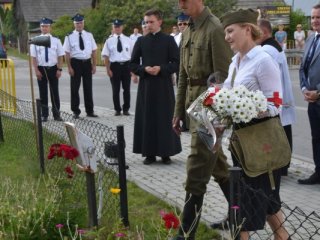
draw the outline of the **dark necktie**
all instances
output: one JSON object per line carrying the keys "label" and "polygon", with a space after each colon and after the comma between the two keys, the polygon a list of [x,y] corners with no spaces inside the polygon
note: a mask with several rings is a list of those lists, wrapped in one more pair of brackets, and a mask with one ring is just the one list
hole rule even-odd
{"label": "dark necktie", "polygon": [[304,70],[306,78],[307,80],[308,76],[308,73],[309,67],[313,58],[313,57],[315,53],[316,47],[317,49],[318,42],[320,35],[320,34],[317,34],[315,38],[314,38],[312,43],[309,49],[308,53],[304,66]]}
{"label": "dark necktie", "polygon": [[122,52],[123,48],[122,49],[122,44],[120,38],[120,36],[118,36],[117,49],[118,52]]}
{"label": "dark necktie", "polygon": [[84,42],[83,41],[82,34],[83,33],[79,32],[79,45],[81,50],[84,50]]}
{"label": "dark necktie", "polygon": [[48,47],[45,47],[45,60],[47,63],[49,59],[48,54]]}

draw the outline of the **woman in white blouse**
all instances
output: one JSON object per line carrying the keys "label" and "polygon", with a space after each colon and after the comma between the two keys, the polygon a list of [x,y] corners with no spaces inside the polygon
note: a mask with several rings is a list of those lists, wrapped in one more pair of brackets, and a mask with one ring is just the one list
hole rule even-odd
{"label": "woman in white blouse", "polygon": [[[260,32],[257,26],[257,21],[258,13],[251,9],[243,10],[241,9],[235,12],[231,12],[226,14],[221,18],[225,33],[225,39],[229,44],[232,50],[236,53],[232,59],[232,63],[230,64],[228,77],[223,86],[230,89],[234,86],[243,85],[250,91],[261,90],[267,98],[273,97],[274,92],[282,93],[280,71],[276,62],[262,49],[260,45],[256,45],[256,40],[260,37]],[[279,240],[291,239],[283,226],[282,228],[283,216],[281,212],[281,202],[279,194],[281,177],[279,169],[272,172],[275,180],[276,190],[271,189],[268,173],[253,178],[248,176],[243,172],[243,177],[245,184],[255,190],[243,192],[241,200],[241,217],[246,219],[241,227],[241,240],[245,240],[249,239],[249,231],[255,231],[264,228],[265,222],[267,220],[274,233],[274,239]],[[267,111],[260,114],[259,118],[254,121],[263,121],[264,118],[275,117],[279,116],[279,108],[272,103],[268,103]],[[267,197],[259,197],[258,191],[262,191]]]}

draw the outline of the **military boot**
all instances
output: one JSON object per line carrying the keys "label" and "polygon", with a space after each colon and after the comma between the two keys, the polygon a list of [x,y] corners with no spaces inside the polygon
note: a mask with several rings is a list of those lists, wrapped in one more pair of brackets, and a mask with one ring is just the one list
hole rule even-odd
{"label": "military boot", "polygon": [[[178,240],[195,240],[195,235],[199,222],[203,200],[204,195],[197,196],[190,193],[187,193],[184,207],[183,212],[182,222],[179,230],[179,234],[173,239]],[[184,237],[184,233],[186,233],[188,237]]]}

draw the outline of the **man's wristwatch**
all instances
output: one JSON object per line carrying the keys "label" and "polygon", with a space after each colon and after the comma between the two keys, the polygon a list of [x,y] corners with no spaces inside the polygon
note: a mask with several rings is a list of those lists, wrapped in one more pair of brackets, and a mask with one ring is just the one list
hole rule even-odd
{"label": "man's wristwatch", "polygon": [[316,94],[317,94],[319,100],[320,98],[320,90],[317,90]]}
{"label": "man's wristwatch", "polygon": [[59,68],[56,70],[61,71],[62,71],[62,68]]}

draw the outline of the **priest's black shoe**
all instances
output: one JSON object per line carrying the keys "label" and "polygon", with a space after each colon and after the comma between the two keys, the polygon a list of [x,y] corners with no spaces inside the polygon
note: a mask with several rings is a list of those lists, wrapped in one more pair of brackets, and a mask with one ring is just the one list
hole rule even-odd
{"label": "priest's black shoe", "polygon": [[120,116],[121,114],[121,112],[120,111],[116,111],[114,115],[116,116]]}
{"label": "priest's black shoe", "polygon": [[88,112],[87,117],[95,117],[95,118],[99,116],[94,113],[89,113]]}
{"label": "priest's black shoe", "polygon": [[129,111],[123,111],[123,115],[127,116],[131,116],[130,115]]}
{"label": "priest's black shoe", "polygon": [[73,114],[73,118],[75,119],[79,119],[80,117],[80,115],[78,114]]}
{"label": "priest's black shoe", "polygon": [[57,116],[53,118],[55,119],[53,120],[58,121],[63,121],[63,119],[59,116]]}
{"label": "priest's black shoe", "polygon": [[156,162],[156,157],[154,156],[148,156],[148,158],[147,156],[143,162],[143,164],[148,165],[152,164],[152,163]]}
{"label": "priest's black shoe", "polygon": [[171,159],[169,158],[171,157],[162,157],[162,162],[163,164],[167,164],[168,165],[172,163]]}
{"label": "priest's black shoe", "polygon": [[305,179],[299,179],[298,182],[299,184],[310,185],[316,184],[320,184],[320,174],[315,172],[315,173],[312,174],[309,178]]}

